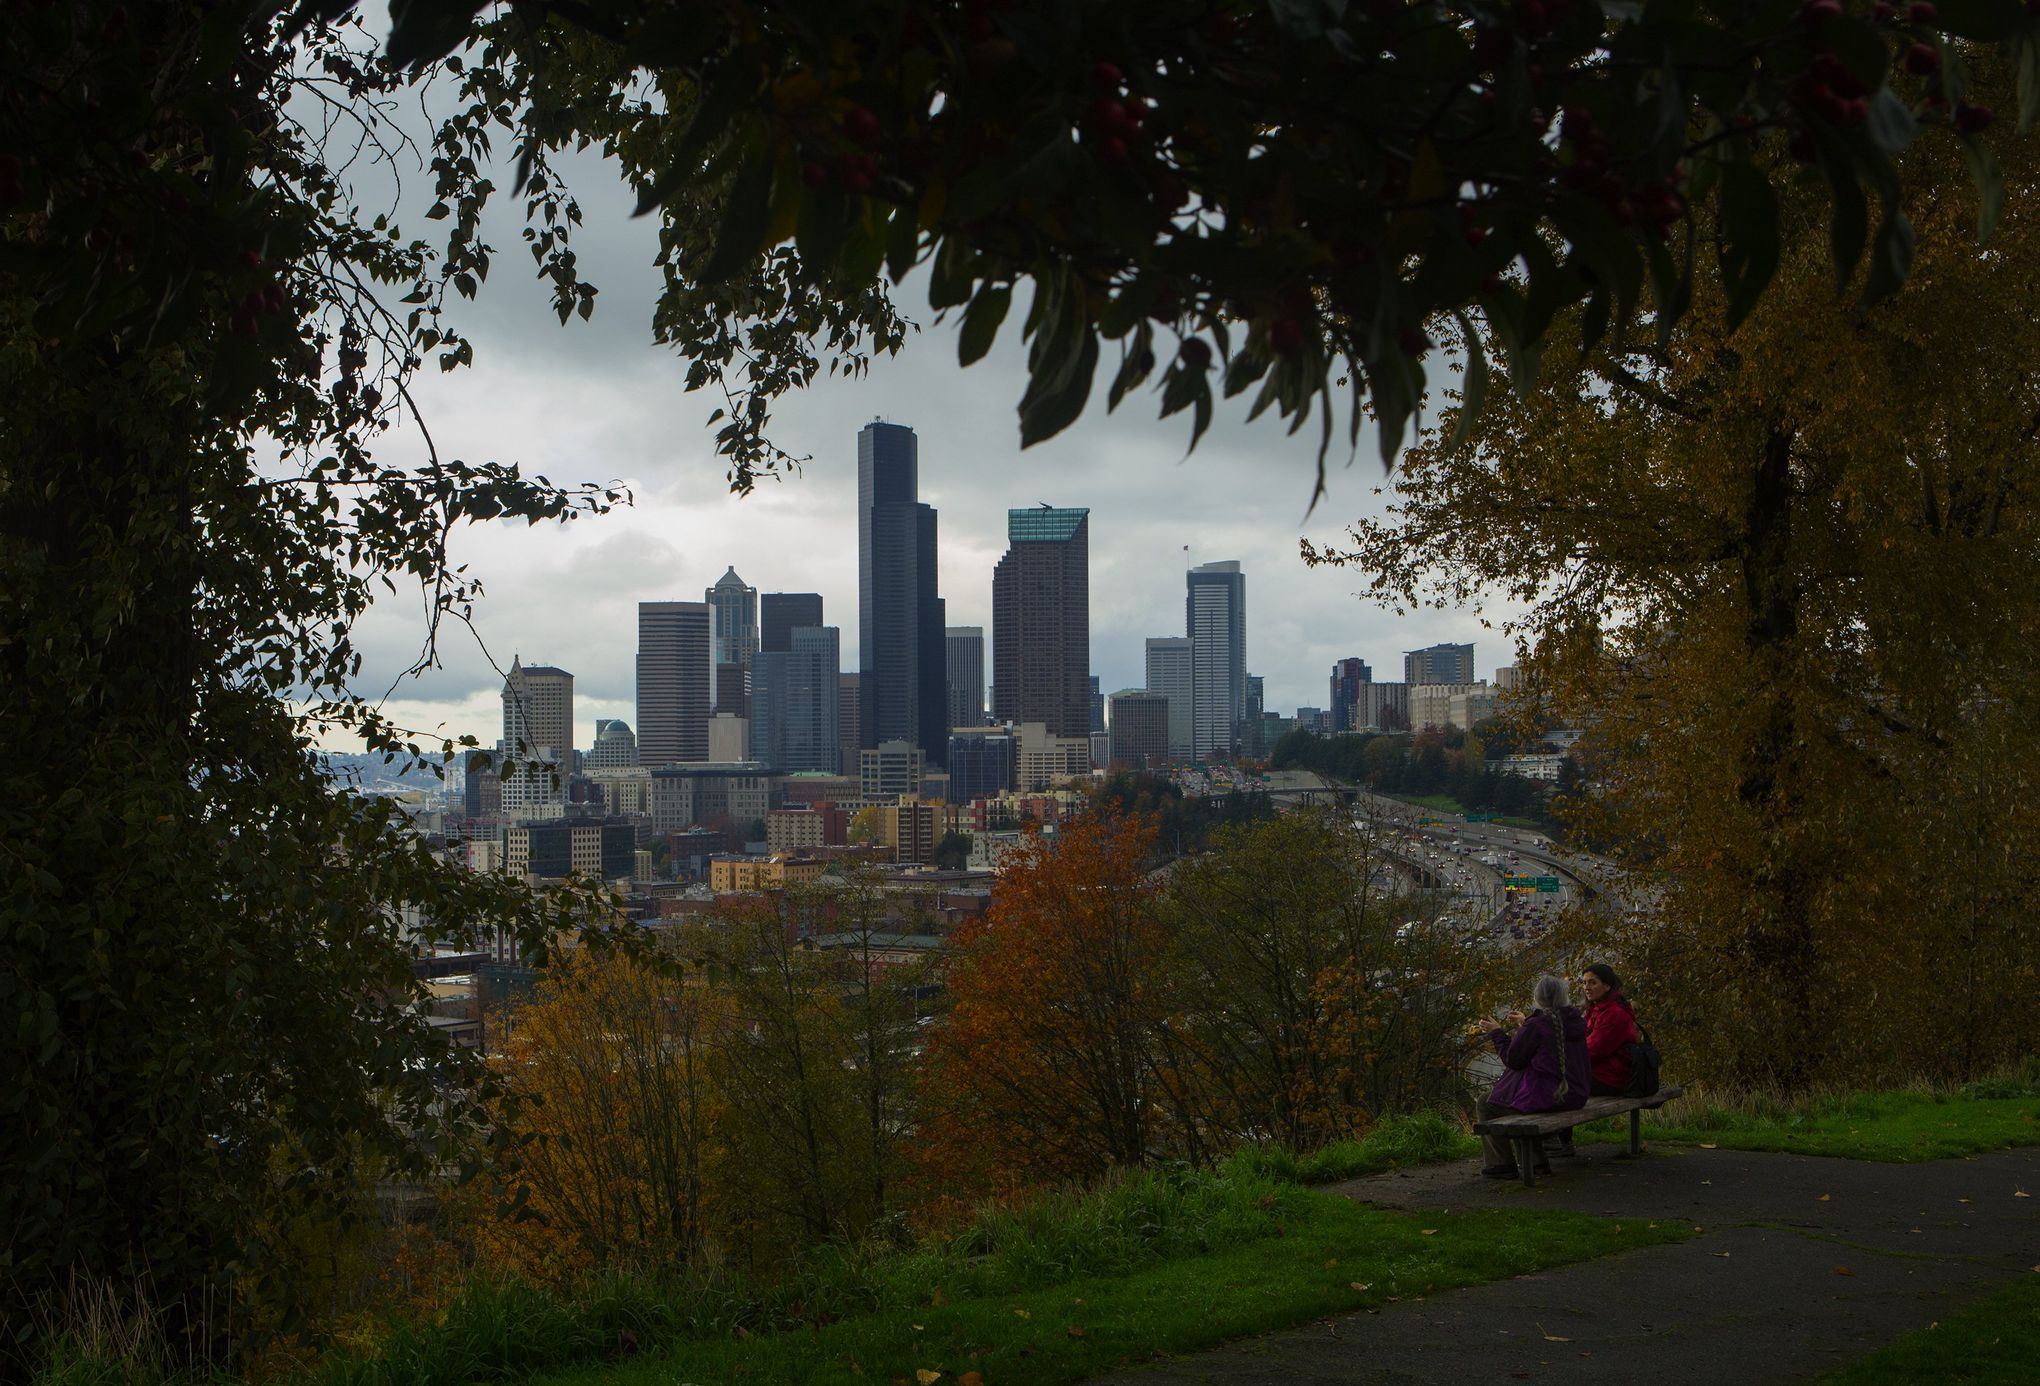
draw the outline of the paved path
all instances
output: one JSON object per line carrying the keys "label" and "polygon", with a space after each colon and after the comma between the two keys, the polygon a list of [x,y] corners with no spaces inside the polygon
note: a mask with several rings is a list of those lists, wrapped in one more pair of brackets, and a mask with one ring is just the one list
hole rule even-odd
{"label": "paved path", "polygon": [[1682,1244],[1646,1249],[1327,1320],[1104,1378],[1121,1386],[1173,1386],[1192,1383],[1569,1383],[1768,1383],[1814,1379],[1980,1297],[2040,1261],[2040,1150],[2021,1150],[1912,1166],[1662,1146],[1636,1161],[1617,1157],[1617,1146],[1581,1146],[1581,1156],[1533,1189],[1481,1179],[1473,1162],[1431,1167],[1337,1185],[1334,1192],[1398,1208],[1552,1207],[1623,1216],[1688,1219],[1704,1233]]}

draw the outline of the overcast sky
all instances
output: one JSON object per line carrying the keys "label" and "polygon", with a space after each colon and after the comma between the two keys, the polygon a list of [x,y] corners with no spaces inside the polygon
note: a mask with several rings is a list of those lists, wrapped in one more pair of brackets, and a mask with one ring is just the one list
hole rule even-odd
{"label": "overcast sky", "polygon": [[[779,407],[774,441],[813,460],[798,476],[731,497],[705,419],[719,399],[684,392],[685,362],[651,342],[655,233],[597,162],[569,165],[588,222],[576,239],[584,274],[602,288],[592,322],[558,325],[519,239],[514,215],[494,218],[485,232],[499,256],[478,302],[460,305],[476,365],[445,376],[430,368],[417,393],[441,452],[473,461],[511,461],[557,482],[621,480],[636,493],[634,507],[564,525],[484,524],[456,536],[454,555],[487,585],[476,624],[487,651],[457,626],[442,638],[442,667],[401,685],[385,706],[400,723],[425,734],[474,735],[487,745],[500,734],[499,674],[515,655],[574,673],[577,745],[591,745],[595,718],[619,716],[634,725],[635,604],[643,600],[697,600],[730,564],[758,591],[820,591],[827,623],[840,627],[845,669],[857,669],[855,435],[874,416],[913,427],[919,436],[921,498],[939,511],[941,588],[949,624],[991,627],[991,571],[1005,544],[1005,510],[1041,504],[1090,507],[1091,665],[1106,692],[1143,684],[1144,637],[1183,634],[1186,567],[1235,558],[1246,572],[1248,671],[1264,675],[1270,710],[1325,705],[1333,660],[1357,654],[1384,680],[1400,679],[1402,652],[1441,640],[1475,640],[1478,676],[1511,661],[1500,635],[1467,612],[1424,612],[1398,618],[1359,597],[1356,575],[1302,564],[1298,536],[1338,542],[1346,519],[1378,510],[1384,476],[1370,431],[1351,464],[1335,449],[1329,497],[1307,518],[1317,427],[1290,438],[1271,414],[1247,426],[1243,399],[1222,413],[1192,456],[1184,417],[1157,422],[1155,396],[1136,393],[1111,416],[1103,411],[1106,366],[1084,417],[1057,439],[1021,452],[1015,408],[1026,383],[1017,302],[998,350],[966,371],[956,365],[955,322],[933,325],[920,282],[910,279],[897,298],[920,327],[899,357],[880,359],[862,381],[824,380]],[[424,628],[418,595],[383,600],[359,628],[363,687],[379,691],[416,656]],[[390,458],[416,458],[417,439],[397,434],[379,445]]]}

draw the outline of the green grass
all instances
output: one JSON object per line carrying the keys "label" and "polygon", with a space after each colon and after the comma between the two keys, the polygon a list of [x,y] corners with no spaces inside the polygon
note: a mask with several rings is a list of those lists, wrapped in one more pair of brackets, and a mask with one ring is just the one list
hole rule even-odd
{"label": "green grass", "polygon": [[1233,1158],[1240,1167],[1282,1180],[1308,1185],[1337,1182],[1400,1168],[1470,1157],[1480,1152],[1480,1143],[1456,1122],[1441,1115],[1427,1112],[1410,1116],[1385,1118],[1360,1139],[1334,1142],[1304,1157],[1273,1148],[1243,1150]]}
{"label": "green grass", "polygon": [[1430,809],[1435,811],[1459,815],[1466,811],[1457,799],[1444,794],[1422,795],[1395,794],[1384,796],[1402,802]]}
{"label": "green grass", "polygon": [[[1645,1139],[1710,1145],[1725,1149],[1829,1156],[1891,1162],[1914,1162],[2040,1144],[2040,1094],[2019,1078],[1975,1084],[1954,1092],[1917,1089],[1883,1092],[1846,1091],[1778,1097],[1765,1095],[1715,1096],[1702,1091],[1686,1095],[1643,1117]],[[1579,1128],[1578,1140],[1627,1141],[1625,1118]]]}
{"label": "green grass", "polygon": [[1906,1386],[1919,1382],[1974,1383],[1978,1386],[2028,1386],[2040,1372],[2040,1272],[2011,1282],[1972,1307],[1908,1336],[1826,1379],[1833,1386]]}
{"label": "green grass", "polygon": [[970,1297],[944,1295],[943,1302],[888,1309],[814,1329],[743,1340],[724,1338],[676,1343],[663,1353],[581,1369],[546,1379],[560,1386],[582,1383],[778,1382],[795,1383],[914,1381],[926,1369],[953,1383],[972,1370],[988,1382],[1066,1383],[1160,1354],[1194,1351],[1233,1338],[1622,1250],[1676,1240],[1691,1233],[1681,1221],[1611,1220],[1570,1213],[1506,1211],[1410,1215],[1367,1207],[1333,1195],[1296,1190],[1290,1212],[1271,1221],[1271,1235],[1206,1255],[1172,1260],[1129,1275],[1075,1279],[1029,1291]]}

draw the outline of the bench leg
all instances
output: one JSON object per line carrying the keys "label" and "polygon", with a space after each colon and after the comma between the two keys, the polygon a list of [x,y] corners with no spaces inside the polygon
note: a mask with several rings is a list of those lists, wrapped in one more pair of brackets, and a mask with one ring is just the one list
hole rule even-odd
{"label": "bench leg", "polygon": [[1632,1109],[1629,1114],[1630,1133],[1629,1144],[1629,1153],[1633,1156],[1640,1155],[1642,1151],[1640,1137],[1640,1110]]}
{"label": "bench leg", "polygon": [[1535,1187],[1536,1163],[1541,1154],[1541,1139],[1534,1137],[1516,1139],[1518,1169],[1521,1180],[1526,1187]]}

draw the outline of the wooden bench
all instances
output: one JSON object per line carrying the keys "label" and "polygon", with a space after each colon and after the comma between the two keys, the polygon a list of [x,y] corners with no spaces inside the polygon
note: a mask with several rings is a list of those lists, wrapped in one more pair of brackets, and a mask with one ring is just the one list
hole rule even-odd
{"label": "wooden bench", "polygon": [[1476,1135],[1489,1135],[1514,1142],[1519,1174],[1525,1186],[1534,1186],[1543,1138],[1591,1121],[1628,1113],[1630,1128],[1629,1155],[1641,1155],[1640,1112],[1645,1109],[1655,1109],[1683,1094],[1682,1086],[1666,1086],[1648,1098],[1639,1099],[1607,1096],[1593,1097],[1580,1109],[1521,1114],[1478,1121],[1472,1129]]}

